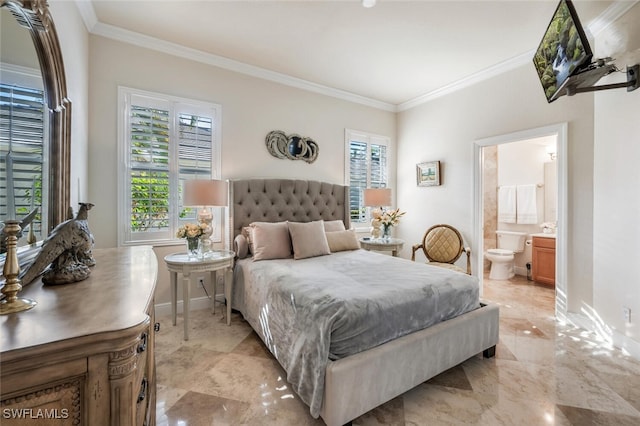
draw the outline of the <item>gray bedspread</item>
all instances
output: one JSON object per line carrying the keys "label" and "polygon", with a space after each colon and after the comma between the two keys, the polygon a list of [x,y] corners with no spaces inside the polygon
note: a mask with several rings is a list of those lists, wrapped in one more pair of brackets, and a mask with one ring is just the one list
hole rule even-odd
{"label": "gray bedspread", "polygon": [[236,267],[233,306],[241,312],[285,370],[288,382],[304,402],[309,405],[312,417],[318,418],[322,404],[326,366],[329,359],[339,359],[374,347],[399,337],[462,314],[479,307],[479,288],[477,278],[449,270],[363,250],[355,250],[301,260],[285,259],[263,261],[239,260]]}

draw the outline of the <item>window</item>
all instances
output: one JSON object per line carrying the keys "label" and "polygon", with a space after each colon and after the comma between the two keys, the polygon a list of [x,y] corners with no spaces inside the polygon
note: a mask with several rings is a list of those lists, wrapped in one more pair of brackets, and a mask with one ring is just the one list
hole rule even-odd
{"label": "window", "polygon": [[42,212],[48,209],[46,197],[42,197],[48,185],[48,175],[42,171],[47,169],[47,153],[45,135],[47,131],[46,108],[41,79],[37,71],[27,73],[3,69],[3,81],[0,86],[0,218],[14,218],[21,219],[34,209],[38,208],[38,213],[31,224],[36,235],[41,236],[43,227],[46,229],[47,224],[41,221],[46,217]]}
{"label": "window", "polygon": [[[186,222],[196,222],[196,208],[182,206],[182,193],[183,181],[191,179],[220,179],[220,106],[218,105],[120,87],[119,92],[119,106],[120,162],[122,169],[119,184],[119,245],[128,245],[143,243],[159,243],[175,241],[177,228]],[[216,212],[214,216],[217,222],[213,239],[220,242],[220,226],[221,212]]]}
{"label": "window", "polygon": [[368,213],[363,203],[364,188],[383,188],[388,186],[388,176],[389,138],[351,130],[347,130],[345,139],[347,164],[346,184],[350,187],[350,212],[351,222],[355,224],[369,222]]}

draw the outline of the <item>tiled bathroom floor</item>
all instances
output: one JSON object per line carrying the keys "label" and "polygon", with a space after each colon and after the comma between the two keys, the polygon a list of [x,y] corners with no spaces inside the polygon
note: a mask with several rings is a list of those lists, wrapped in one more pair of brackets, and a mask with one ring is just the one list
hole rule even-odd
{"label": "tiled bathroom floor", "polygon": [[[569,325],[558,324],[553,318],[554,291],[519,277],[509,282],[490,281],[485,278],[483,299],[500,304],[500,339],[495,358],[474,357],[355,420],[353,425],[457,425],[461,424],[508,425],[640,425],[640,362],[613,348],[593,334]],[[220,307],[214,316],[207,310],[193,311],[190,322],[191,332],[189,342],[182,341],[182,319],[179,315],[177,327],[172,327],[170,316],[157,318],[162,327],[156,339],[158,393],[157,398],[157,425],[323,425],[322,420],[311,418],[306,406],[287,388],[284,372],[264,347],[257,336],[239,314],[233,314],[231,327],[224,322]]]}

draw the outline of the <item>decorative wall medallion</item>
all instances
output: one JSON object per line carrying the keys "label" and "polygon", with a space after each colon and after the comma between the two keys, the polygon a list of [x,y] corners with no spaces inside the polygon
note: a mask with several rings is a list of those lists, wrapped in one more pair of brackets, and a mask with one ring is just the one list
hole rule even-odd
{"label": "decorative wall medallion", "polygon": [[302,160],[311,163],[315,161],[318,155],[319,149],[317,143],[311,139],[297,134],[286,135],[283,131],[275,130],[268,133],[265,139],[266,146],[270,154],[277,158],[283,159]]}

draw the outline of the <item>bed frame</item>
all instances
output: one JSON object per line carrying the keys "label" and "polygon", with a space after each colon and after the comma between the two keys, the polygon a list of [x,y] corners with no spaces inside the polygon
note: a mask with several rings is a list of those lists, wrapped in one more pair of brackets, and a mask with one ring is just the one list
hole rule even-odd
{"label": "bed frame", "polygon": [[[481,308],[371,349],[336,361],[330,361],[325,372],[325,386],[321,416],[328,426],[343,425],[435,376],[480,353],[487,357],[494,356],[499,333],[499,310],[497,305],[482,304]],[[277,222],[284,221],[306,222],[316,220],[343,220],[346,227],[350,227],[349,202],[349,187],[315,181],[278,179],[252,179],[248,180],[231,180],[229,186],[229,215],[227,223],[226,241],[232,242],[244,227],[255,221]]]}

